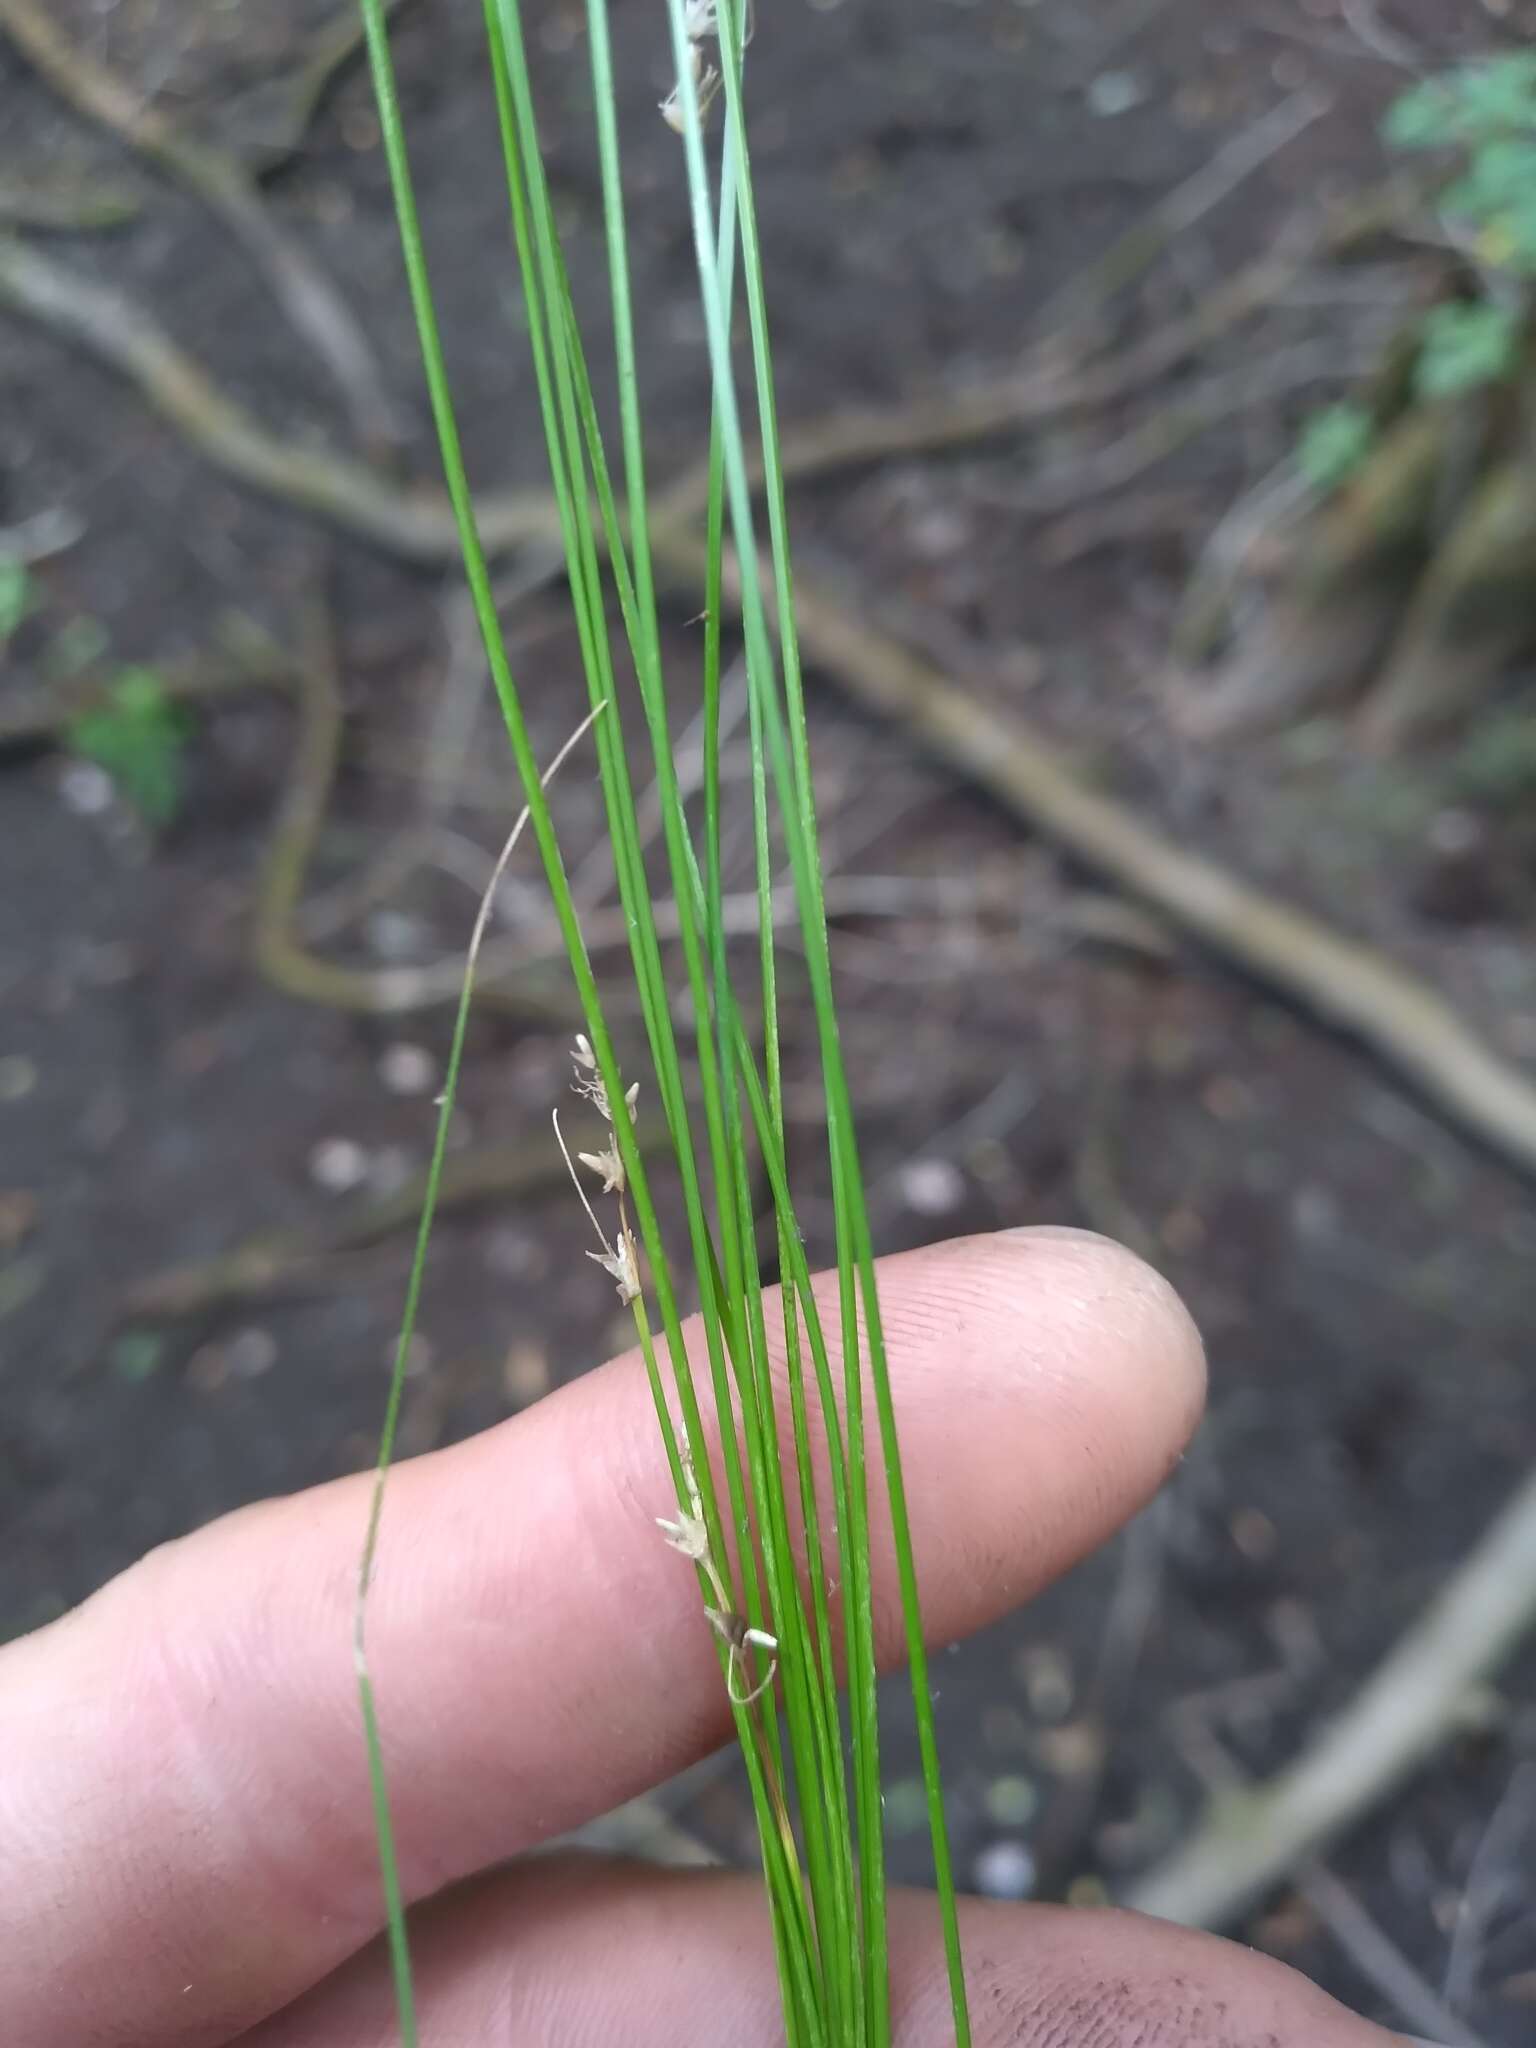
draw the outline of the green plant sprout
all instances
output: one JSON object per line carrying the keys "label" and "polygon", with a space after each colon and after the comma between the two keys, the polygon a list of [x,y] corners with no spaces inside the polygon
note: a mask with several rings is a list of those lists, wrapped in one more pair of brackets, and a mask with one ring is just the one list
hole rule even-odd
{"label": "green plant sprout", "polygon": [[[1430,401],[1456,398],[1509,377],[1518,364],[1527,323],[1525,284],[1536,275],[1536,53],[1520,52],[1477,60],[1420,82],[1394,100],[1382,124],[1383,139],[1396,151],[1440,154],[1445,166],[1436,199],[1445,216],[1470,231],[1472,253],[1499,295],[1455,299],[1428,309],[1417,323],[1411,380],[1414,397]],[[1319,493],[1332,492],[1358,471],[1376,439],[1376,423],[1368,408],[1346,401],[1323,408],[1304,424],[1296,448],[1297,467]]]}
{"label": "green plant sprout", "polygon": [[1424,81],[1396,99],[1386,116],[1382,133],[1392,147],[1407,151],[1439,151],[1448,158],[1447,178],[1439,199],[1448,214],[1464,218],[1476,235],[1479,256],[1493,266],[1536,275],[1536,53],[1520,52],[1475,61]]}
{"label": "green plant sprout", "polygon": [[172,702],[156,672],[142,665],[123,668],[111,683],[103,704],[76,717],[67,728],[70,750],[106,770],[122,797],[152,826],[165,826],[174,819],[184,796],[185,714]]}
{"label": "green plant sprout", "polygon": [[1453,396],[1504,377],[1516,365],[1524,322],[1523,284],[1536,275],[1536,53],[1520,52],[1483,59],[1425,80],[1398,98],[1386,116],[1382,131],[1389,145],[1403,151],[1438,153],[1446,162],[1437,200],[1445,216],[1471,233],[1471,253],[1488,272],[1509,281],[1508,297],[1446,304],[1425,317],[1416,387],[1422,397]]}
{"label": "green plant sprout", "polygon": [[1522,321],[1516,309],[1491,301],[1451,301],[1428,310],[1421,323],[1419,352],[1414,369],[1415,394],[1425,398],[1453,397],[1504,378],[1517,359]]}
{"label": "green plant sprout", "polygon": [[1343,400],[1317,411],[1304,423],[1295,456],[1302,475],[1314,489],[1323,494],[1334,489],[1357,470],[1373,444],[1377,426],[1366,407]]}
{"label": "green plant sprout", "polygon": [[[433,416],[473,601],[527,806],[524,820],[538,851],[573,973],[573,1088],[601,1133],[596,1149],[565,1154],[579,1195],[572,1226],[596,1232],[594,1259],[633,1317],[671,1480],[671,1498],[651,1505],[658,1536],[700,1582],[700,1626],[714,1643],[752,1794],[789,2048],[887,2048],[892,2036],[871,1554],[872,1486],[882,1484],[915,1704],[921,1773],[959,2048],[970,2038],[918,1593],[864,1192],[832,984],[744,89],[749,23],[738,0],[664,0],[673,89],[656,113],[680,138],[710,371],[708,551],[702,598],[703,806],[689,815],[672,752],[677,680],[666,672],[650,550],[649,501],[614,69],[606,0],[587,0],[586,23],[607,264],[609,335],[618,393],[617,471],[611,468],[541,152],[519,0],[484,0],[489,82],[502,144],[511,228],[615,875],[630,939],[629,976],[645,1046],[619,1048],[585,943],[520,693],[500,630],[463,461],[397,95],[383,0],[361,0],[388,165]],[[814,1291],[792,1193],[786,1143],[775,903],[788,875],[820,1066],[836,1249],[836,1299]],[[433,1215],[430,1182],[404,1314],[359,1582],[355,1645],[403,2048],[418,2040],[400,1876],[366,1643],[367,1586],[388,1559],[382,1501]],[[758,940],[747,967],[728,945],[722,836],[722,613],[728,586],[740,611],[746,678]],[[681,1227],[663,1232],[653,1174],[634,1139],[634,1102],[655,1094],[671,1140],[666,1169]],[[460,1065],[473,976],[473,941],[438,1125],[439,1164]],[[756,1224],[757,1187],[767,1182],[780,1304],[766,1296]],[[649,867],[634,790],[643,774],[659,797],[662,847]],[[698,1299],[703,1358],[696,1368],[682,1336],[683,1296]],[[661,954],[661,911],[677,934],[680,969]],[[731,340],[742,300],[747,340],[740,379]],[[713,105],[722,135],[711,145],[704,126]]]}

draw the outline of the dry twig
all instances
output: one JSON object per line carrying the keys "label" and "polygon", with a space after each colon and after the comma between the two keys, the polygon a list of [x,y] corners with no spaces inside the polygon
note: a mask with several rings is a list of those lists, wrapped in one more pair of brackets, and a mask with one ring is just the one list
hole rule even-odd
{"label": "dry twig", "polygon": [[1324,1865],[1314,1862],[1300,1872],[1297,1886],[1340,1947],[1361,1973],[1410,2025],[1431,2030],[1436,2048],[1490,2048],[1490,2044],[1468,2027],[1378,1924],[1355,1893]]}
{"label": "dry twig", "polygon": [[[90,281],[13,237],[0,233],[0,305],[7,305],[85,349],[133,382],[150,405],[206,459],[237,480],[281,502],[304,509],[402,559],[442,568],[459,562],[457,533],[447,500],[437,491],[415,493],[368,464],[293,443],[268,432],[243,407],[220,391],[204,370],[173,342],[149,311],[115,288]],[[558,542],[559,527],[552,502],[535,493],[485,500],[481,509],[487,548],[497,554],[527,542]]]}
{"label": "dry twig", "polygon": [[1492,1674],[1536,1620],[1536,1477],[1530,1477],[1418,1622],[1411,1627],[1349,1703],[1299,1759],[1266,1784],[1219,1793],[1191,1837],[1133,1886],[1128,1903],[1147,1913],[1193,1925],[1226,1925],[1268,1887],[1295,1870],[1370,1810],[1434,1752],[1454,1729],[1469,1691]]}
{"label": "dry twig", "polygon": [[40,0],[0,0],[0,25],[16,47],[70,106],[120,139],[189,190],[223,222],[252,257],[295,332],[313,348],[330,373],[365,444],[384,449],[400,438],[396,413],[370,345],[332,279],[278,221],[239,159],[214,146],[191,138],[119,78],[70,45]]}
{"label": "dry twig", "polygon": [[1046,302],[1036,319],[1050,339],[1072,336],[1109,299],[1148,270],[1162,252],[1329,110],[1330,102],[1310,88],[1289,96],[1216,150],[1208,162],[1170,192]]}
{"label": "dry twig", "polygon": [[[943,672],[801,577],[796,592],[801,639],[809,657],[867,707],[897,721],[934,754],[1000,799],[1011,811],[1200,941],[1331,1025],[1360,1040],[1462,1129],[1527,1173],[1536,1173],[1536,1083],[1482,1041],[1440,995],[1367,944],[1263,893],[1211,860],[1177,846],[1119,802],[1082,782],[1021,719],[960,689]],[[656,550],[672,568],[676,545],[667,535]]]}
{"label": "dry twig", "polygon": [[[462,960],[374,969],[347,966],[316,955],[298,937],[297,922],[311,860],[326,816],[340,756],[343,709],[332,634],[323,605],[312,610],[303,656],[293,676],[300,728],[286,787],[269,839],[254,912],[253,955],[259,971],[276,986],[306,1002],[363,1014],[399,1016],[456,1000],[463,982]],[[479,990],[482,1002],[527,1016],[557,1019],[568,1015],[568,1001],[556,987],[540,988],[526,972],[514,983],[487,980]]]}

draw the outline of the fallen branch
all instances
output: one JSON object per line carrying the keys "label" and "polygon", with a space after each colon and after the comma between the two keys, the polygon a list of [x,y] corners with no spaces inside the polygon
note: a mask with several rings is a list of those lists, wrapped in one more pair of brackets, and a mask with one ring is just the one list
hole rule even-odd
{"label": "fallen branch", "polygon": [[1434,2048],[1491,2048],[1491,2044],[1467,2025],[1375,1921],[1357,1896],[1327,1866],[1314,1862],[1298,1873],[1298,1888],[1346,1956],[1407,2023],[1432,2030]]}
{"label": "fallen branch", "polygon": [[[1368,946],[1246,884],[1215,863],[1176,846],[1120,804],[1079,781],[1023,721],[968,694],[937,666],[850,612],[843,600],[802,574],[797,580],[797,611],[806,652],[861,703],[901,724],[932,752],[991,792],[1018,816],[1251,974],[1366,1045],[1463,1129],[1527,1173],[1536,1172],[1536,1084],[1478,1038],[1442,997]],[[415,562],[458,563],[458,543],[445,499],[411,495],[371,468],[290,446],[256,426],[124,295],[85,282],[10,238],[0,236],[0,299],[80,341],[133,378],[154,404],[225,470]],[[532,492],[482,501],[481,530],[491,553],[523,543],[555,551],[559,524],[552,501]],[[669,514],[652,527],[653,553],[668,583],[695,603],[704,583],[704,545],[671,496]]]}
{"label": "fallen branch", "polygon": [[1454,1730],[1470,1689],[1487,1680],[1536,1621],[1536,1477],[1529,1478],[1431,1606],[1300,1759],[1267,1784],[1218,1793],[1192,1837],[1133,1886],[1127,1903],[1155,1916],[1210,1928],[1229,1923],[1269,1887],[1304,1864],[1378,1803],[1433,1753]]}
{"label": "fallen branch", "polygon": [[[1278,296],[1315,254],[1336,249],[1361,231],[1353,211],[1318,229],[1307,223],[1286,228],[1269,251],[1215,287],[1188,312],[1113,355],[1070,369],[1060,360],[1055,336],[1041,342],[1021,370],[1001,377],[974,380],[964,388],[885,406],[846,407],[781,435],[781,466],[788,481],[804,482],[863,465],[960,448],[1125,399],[1156,382]],[[707,500],[708,465],[700,464],[684,472],[656,499],[653,515],[660,524],[697,518]],[[762,482],[760,462],[754,457],[748,469],[754,485]]]}
{"label": "fallen branch", "polygon": [[1255,365],[1213,375],[1183,389],[1111,442],[1080,450],[1062,460],[1001,485],[983,485],[976,494],[979,501],[1033,516],[1056,512],[1118,491],[1214,427],[1263,403],[1316,383],[1341,384],[1357,374],[1371,354],[1352,337],[1348,347],[1321,341],[1296,344]]}
{"label": "fallen branch", "polygon": [[[224,395],[142,306],[14,242],[0,237],[0,302],[67,337],[134,382],[148,402],[212,462],[265,494],[302,507],[382,548],[424,564],[458,564],[458,531],[442,494],[402,491],[370,467],[284,441]],[[1082,367],[1063,364],[1060,329],[1045,336],[1019,371],[890,406],[839,408],[782,436],[781,461],[786,479],[804,482],[863,464],[963,447],[1075,411],[1107,406],[1153,384],[1281,293],[1313,256],[1346,251],[1398,217],[1401,198],[1376,192],[1337,208],[1320,223],[1290,223],[1265,253],[1214,288],[1187,313],[1119,352]],[[488,493],[478,502],[483,544],[493,557],[534,542],[543,548],[553,577],[563,559],[553,507],[538,494]],[[692,523],[708,501],[708,465],[697,464],[673,480],[654,500],[653,518],[660,525]],[[1150,246],[1162,247],[1171,221],[1184,220],[1203,173],[1154,209],[1141,231]],[[1084,275],[1073,320],[1114,286],[1091,265]],[[33,9],[34,0],[0,0],[0,22],[9,8]],[[761,465],[754,457],[749,473],[760,483]]]}
{"label": "fallen branch", "polygon": [[[450,507],[440,491],[404,488],[369,465],[284,440],[230,399],[142,306],[119,290],[87,279],[10,236],[0,235],[0,302],[84,349],[135,384],[143,398],[216,467],[267,496],[301,508],[391,553],[424,566],[457,566],[460,545]],[[1273,296],[1300,267],[1314,240],[1290,232],[1273,251],[1220,286],[1191,313],[1122,352],[1071,376],[1052,370],[1013,375],[892,408],[844,408],[784,436],[782,452],[785,477],[801,482],[867,462],[967,445],[1070,411],[1103,406],[1157,380]],[[492,557],[530,546],[543,551],[552,577],[564,559],[553,501],[538,492],[491,492],[477,503],[483,545]],[[670,483],[656,500],[652,518],[659,527],[691,525],[707,500],[707,470],[695,466]]]}
{"label": "fallen branch", "polygon": [[253,259],[294,330],[315,350],[335,382],[365,445],[386,448],[400,439],[396,413],[368,340],[331,278],[279,223],[240,160],[218,148],[191,138],[116,76],[70,45],[40,0],[0,0],[0,28],[67,104],[120,139],[189,190],[225,224]]}
{"label": "fallen branch", "polygon": [[[1083,783],[1020,718],[972,696],[930,662],[885,635],[802,575],[795,586],[800,638],[809,658],[867,707],[897,721],[937,756],[998,798],[1012,812],[1234,964],[1365,1045],[1462,1129],[1528,1174],[1536,1172],[1536,1083],[1481,1040],[1450,1005],[1421,980],[1363,942],[1262,892],[1211,861],[1177,846],[1117,801]],[[667,535],[656,546],[670,569],[681,564],[677,544]]]}
{"label": "fallen branch", "polygon": [[1175,238],[1193,226],[1329,110],[1332,102],[1310,87],[1290,95],[1220,146],[1200,169],[1157,202],[1148,215],[1130,227],[1046,301],[1036,319],[1052,335],[1072,336],[1105,301],[1146,272]]}
{"label": "fallen branch", "polygon": [[[300,729],[284,791],[270,835],[257,892],[252,941],[254,962],[263,977],[281,990],[308,1003],[370,1016],[400,1016],[456,1000],[463,982],[463,961],[374,969],[346,966],[312,952],[297,935],[297,920],[313,855],[324,823],[339,762],[343,721],[340,687],[328,621],[317,604],[306,636],[307,644],[293,677]],[[556,982],[542,988],[525,971],[512,980],[482,980],[479,1001],[523,1016],[557,1018],[569,1015],[569,1003]]]}
{"label": "fallen branch", "polygon": [[[110,286],[90,282],[11,236],[0,234],[0,302],[25,313],[130,377],[150,404],[218,469],[268,496],[306,510],[402,558],[435,567],[457,560],[457,541],[449,507],[439,492],[415,496],[370,465],[293,444],[267,432],[239,405],[225,396],[134,299]],[[500,521],[490,520],[491,544],[499,551],[552,530],[553,507],[538,499],[504,501]]]}

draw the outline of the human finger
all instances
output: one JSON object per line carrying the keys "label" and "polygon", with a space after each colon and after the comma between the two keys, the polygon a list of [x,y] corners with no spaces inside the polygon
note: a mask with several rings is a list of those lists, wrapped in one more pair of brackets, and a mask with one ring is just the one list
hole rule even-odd
{"label": "human finger", "polygon": [[[220,2041],[294,1997],[377,1931],[381,1895],[350,1647],[353,1590],[369,1482],[359,1477],[243,1512],[154,1555],[63,1621],[0,1657],[0,1742],[9,1790],[1,1823],[8,1880],[0,1907],[0,1994],[16,2040],[185,2043]],[[730,1732],[728,1707],[691,1573],[658,1539],[653,1521],[671,1499],[644,1371],[631,1355],[478,1439],[401,1467],[393,1479],[369,1631],[406,1893],[416,1899],[602,1811],[717,1745]],[[1171,1291],[1126,1252],[1080,1233],[1014,1233],[963,1241],[884,1262],[880,1282],[928,1630],[946,1641],[1005,1612],[1098,1542],[1155,1489],[1191,1429],[1203,1385],[1198,1341]],[[876,1604],[884,1655],[900,1654],[900,1618],[887,1571]]]}
{"label": "human finger", "polygon": [[[421,2048],[477,2048],[491,2040],[517,2041],[519,2048],[674,2048],[678,2041],[708,2041],[712,2048],[781,2048],[785,2037],[765,1900],[756,1881],[713,1873],[660,1873],[639,1864],[573,1856],[535,1858],[431,1904],[415,1923],[413,1943]],[[1354,2015],[1289,1967],[1236,1944],[1132,1913],[963,1900],[961,1929],[974,2048],[1412,2048],[1410,2043]],[[389,2037],[395,2009],[386,1958],[373,1946],[303,2002],[269,2022],[240,2048],[373,2048]],[[890,1897],[893,2033],[896,2048],[941,2048],[954,2037],[940,1926],[932,1896],[897,1892]]]}

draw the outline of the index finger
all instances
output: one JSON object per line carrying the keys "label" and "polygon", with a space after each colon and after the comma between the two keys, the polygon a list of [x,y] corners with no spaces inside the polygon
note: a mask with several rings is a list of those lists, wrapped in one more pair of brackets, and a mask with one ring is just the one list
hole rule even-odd
{"label": "index finger", "polygon": [[[9,1766],[3,1836],[8,1882],[0,1909],[0,1997],[19,2042],[217,2043],[290,2000],[370,1938],[381,1921],[377,1860],[350,1646],[351,1609],[368,1482],[360,1477],[243,1512],[152,1556],[79,1611],[0,1658],[0,1751]],[[393,1482],[369,1631],[406,1893],[415,1899],[605,1810],[719,1744],[730,1715],[691,1574],[655,1535],[671,1494],[643,1370],[629,1355],[480,1438],[401,1467]],[[1129,1253],[1079,1233],[1044,1232],[967,1240],[883,1262],[880,1281],[927,1631],[946,1641],[1002,1614],[1102,1539],[1157,1487],[1194,1424],[1203,1385],[1199,1343],[1174,1295]],[[877,1554],[877,1627],[887,1659],[901,1653],[900,1609]]]}

